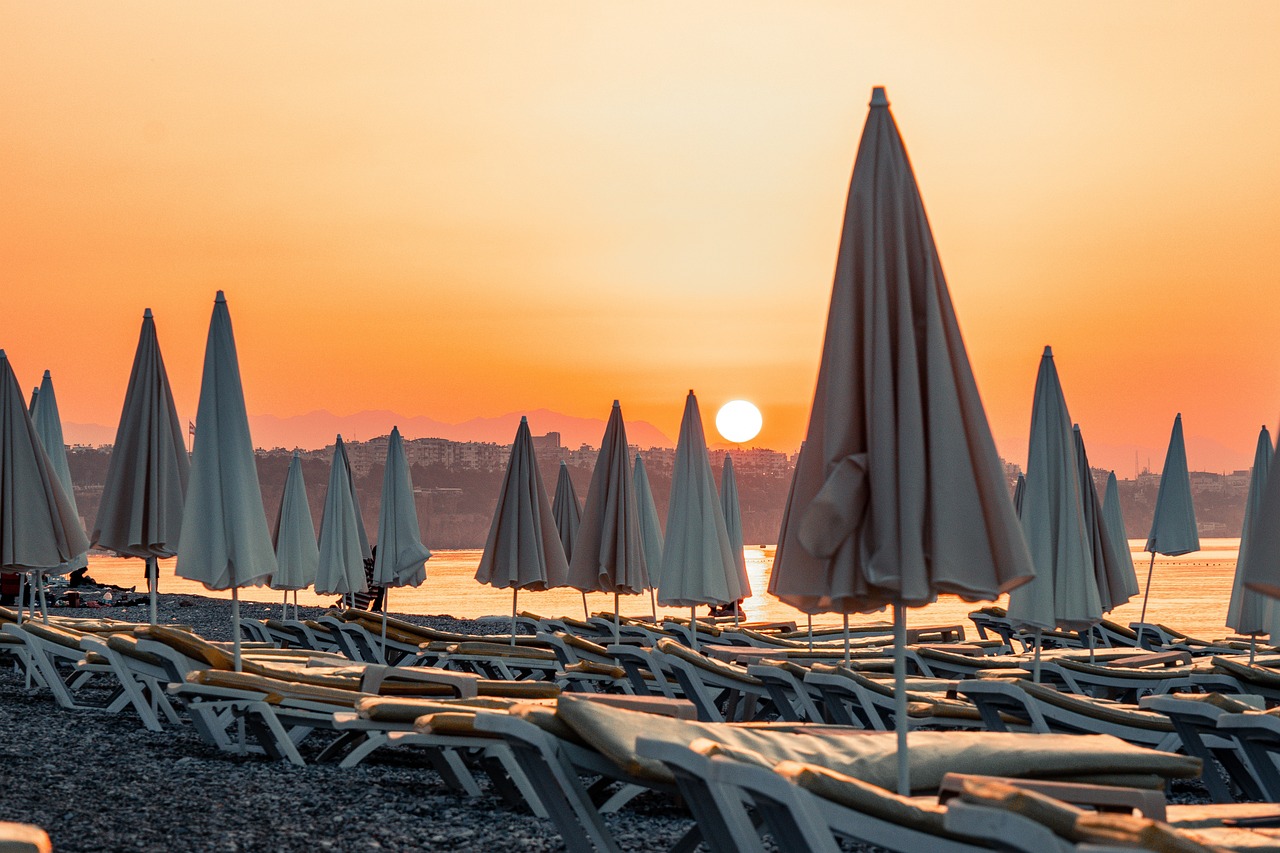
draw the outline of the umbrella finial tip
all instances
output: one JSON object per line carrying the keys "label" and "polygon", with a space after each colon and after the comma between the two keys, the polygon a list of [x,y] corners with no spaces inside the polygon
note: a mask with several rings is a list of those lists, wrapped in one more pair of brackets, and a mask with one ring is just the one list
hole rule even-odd
{"label": "umbrella finial tip", "polygon": [[871,107],[887,107],[889,104],[885,87],[881,86],[873,87],[870,104]]}
{"label": "umbrella finial tip", "polygon": [[143,314],[144,319],[149,319],[153,317],[152,310],[148,307],[144,309],[144,316]]}
{"label": "umbrella finial tip", "polygon": [[526,424],[527,426],[527,416],[522,415],[521,420],[521,424]]}
{"label": "umbrella finial tip", "polygon": [[614,408],[618,408],[620,407],[620,403],[618,399],[615,399],[612,404]]}
{"label": "umbrella finial tip", "polygon": [[4,349],[0,348],[0,359],[7,358],[6,354]]}
{"label": "umbrella finial tip", "polygon": [[43,378],[51,378],[51,374],[50,370],[46,369],[43,374]]}
{"label": "umbrella finial tip", "polygon": [[216,291],[215,303],[225,303],[226,299],[223,291],[221,290]]}
{"label": "umbrella finial tip", "polygon": [[1044,346],[1043,357],[1053,357],[1052,347],[1049,345]]}

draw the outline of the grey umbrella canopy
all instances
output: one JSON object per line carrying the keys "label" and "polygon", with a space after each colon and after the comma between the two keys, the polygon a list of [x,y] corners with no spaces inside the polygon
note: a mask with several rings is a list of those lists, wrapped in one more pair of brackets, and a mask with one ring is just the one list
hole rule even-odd
{"label": "grey umbrella canopy", "polygon": [[1019,516],[1021,515],[1023,499],[1025,494],[1026,482],[1024,474],[1019,473],[1015,483],[1015,487],[1013,495],[1013,502],[1015,511]]}
{"label": "grey umbrella canopy", "polygon": [[658,604],[693,608],[701,604],[723,605],[733,603],[746,596],[749,590],[744,564],[740,567],[734,556],[720,500],[710,466],[703,427],[695,395],[691,390],[687,396],[676,449],[661,569],[657,581]]}
{"label": "grey umbrella canopy", "polygon": [[273,535],[273,541],[277,558],[278,568],[271,581],[272,588],[283,590],[301,590],[315,583],[318,568],[319,554],[313,517],[308,503],[300,453],[295,449],[288,471]]}
{"label": "grey umbrella canopy", "polygon": [[207,340],[196,422],[198,440],[193,452],[190,482],[185,501],[176,570],[178,576],[201,582],[210,589],[232,589],[236,670],[240,669],[239,588],[267,583],[277,570],[277,561],[265,515],[229,311],[222,291],[217,292]]}
{"label": "grey umbrella canopy", "polygon": [[1100,620],[1102,612],[1080,483],[1074,432],[1050,347],[1046,347],[1039,367],[1033,401],[1025,488],[1020,519],[1036,572],[1034,579],[1010,592],[1008,615],[1014,623],[1037,629],[1067,628],[1073,630],[1085,629]]}
{"label": "grey umbrella canopy", "polygon": [[1269,471],[1256,514],[1251,520],[1248,548],[1241,551],[1238,572],[1242,575],[1245,588],[1273,598],[1280,598],[1280,476],[1271,476]]}
{"label": "grey umbrella canopy", "polygon": [[533,444],[526,418],[522,417],[512,448],[487,541],[475,577],[480,583],[513,591],[513,618],[511,643],[515,644],[515,624],[516,606],[519,589],[542,590],[564,585],[570,572],[536,460]]}
{"label": "grey umbrella canopy", "polygon": [[[46,370],[43,375],[42,382],[33,400],[31,411],[33,426],[52,464],[55,473],[79,526],[79,520],[58,406],[50,371]],[[50,572],[60,574],[87,567],[87,549],[70,560],[49,568]]]}
{"label": "grey umbrella canopy", "polygon": [[562,460],[559,466],[557,482],[552,505],[552,513],[567,562],[572,559],[573,546],[581,519],[581,508],[566,463]]}
{"label": "grey umbrella canopy", "polygon": [[0,349],[0,509],[0,568],[21,572],[44,569],[66,563],[88,550],[89,542],[36,431],[22,391],[5,351]]}
{"label": "grey umbrella canopy", "polygon": [[1269,473],[1273,463],[1274,448],[1268,431],[1264,425],[1259,432],[1246,502],[1236,571],[1229,603],[1226,625],[1241,635],[1271,634],[1276,617],[1275,608],[1271,599],[1245,587],[1244,568],[1261,513]]}
{"label": "grey umbrella canopy", "polygon": [[368,585],[364,570],[364,560],[370,554],[354,489],[354,482],[341,435],[337,435],[335,443],[319,534],[319,558],[315,589],[318,594],[347,594],[367,591]]}
{"label": "grey umbrella canopy", "polygon": [[634,486],[638,507],[642,541],[646,565],[654,568],[652,574],[656,574],[661,569],[664,544],[664,536],[646,468],[641,455],[636,453],[633,470]]}
{"label": "grey umbrella canopy", "polygon": [[145,310],[91,540],[97,546],[122,555],[146,559],[151,598],[151,622],[156,619],[157,559],[177,555],[180,542],[184,501],[190,474],[190,462],[157,336],[155,321],[149,308]]}
{"label": "grey umbrella canopy", "polygon": [[619,403],[615,400],[608,420],[584,503],[582,518],[569,564],[568,585],[585,592],[602,591],[617,594],[639,594],[649,587],[649,568],[646,563],[637,501],[633,484],[624,421]]}
{"label": "grey umbrella canopy", "polygon": [[1114,540],[1095,487],[1080,426],[1075,425],[1074,436],[1085,527],[1093,557],[1095,576],[1102,612],[1107,613],[1125,603],[1139,591],[1127,542]]}
{"label": "grey umbrella canopy", "polygon": [[1145,588],[1140,623],[1144,623],[1156,554],[1175,556],[1199,550],[1199,539],[1190,489],[1189,476],[1180,412],[1175,419],[1160,481],[1150,533],[1144,549],[1152,554]]}
{"label": "grey umbrella canopy", "polygon": [[374,583],[386,586],[419,586],[426,580],[425,562],[431,557],[431,552],[422,542],[411,477],[401,435],[394,426],[389,438],[381,497],[376,556],[374,566]]}
{"label": "grey umbrella canopy", "polygon": [[742,580],[745,588],[744,595],[750,595],[750,586],[746,570],[740,502],[732,456],[726,452],[724,459],[720,487],[721,506],[732,553],[738,573]]}
{"label": "grey umbrella canopy", "polygon": [[[1103,503],[1104,522],[1108,531],[1108,540],[1120,553],[1118,561],[1129,566],[1129,573],[1133,576],[1133,563],[1128,542],[1128,536],[1123,517],[1119,496],[1117,478],[1112,470],[1108,477]],[[1139,590],[1135,575],[1132,581],[1132,591],[1129,597],[1135,596]]]}
{"label": "grey umbrella canopy", "polygon": [[[882,88],[873,93],[851,180],[818,379],[805,442],[800,452],[781,527],[770,592],[803,612],[872,612],[894,603],[900,721],[905,718],[904,606],[927,604],[943,591],[972,600],[990,600],[1026,581],[1034,574],[969,363],[918,187]],[[907,788],[905,726],[900,726],[900,790]]]}

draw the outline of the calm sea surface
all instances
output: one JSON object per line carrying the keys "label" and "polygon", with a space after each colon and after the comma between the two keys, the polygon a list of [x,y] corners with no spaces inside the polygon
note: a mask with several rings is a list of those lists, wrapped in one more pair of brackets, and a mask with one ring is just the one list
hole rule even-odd
{"label": "calm sea surface", "polygon": [[[1198,637],[1226,636],[1225,619],[1239,545],[1239,538],[1201,540],[1203,550],[1179,557],[1156,557],[1148,615],[1149,621],[1167,624]],[[474,578],[481,550],[436,551],[427,565],[427,581],[419,588],[391,589],[388,611],[421,614],[443,614],[472,618],[487,615],[511,615],[512,593],[480,585]],[[744,604],[744,617],[753,620],[794,620],[803,625],[805,616],[766,594],[773,558],[756,547],[744,549],[754,594]],[[142,560],[90,556],[90,574],[100,582],[146,590]],[[520,593],[519,608],[544,615],[582,616],[583,595],[571,590],[552,590],[544,592]],[[967,615],[976,605],[945,596],[934,604],[908,612],[909,626],[964,623],[968,629]],[[203,585],[175,577],[173,559],[160,562],[160,590],[229,598],[229,593],[206,590]],[[620,596],[619,603],[623,615],[647,615],[650,611],[650,596]],[[283,594],[263,587],[241,590],[242,601],[279,605]],[[1130,540],[1140,586],[1145,583],[1150,556],[1141,550],[1145,540]],[[1125,624],[1138,619],[1141,603],[1140,597],[1116,610],[1112,618]],[[587,606],[593,611],[612,611],[614,597],[601,593],[587,594]],[[297,594],[300,605],[331,604],[337,596],[319,596],[307,590]],[[851,624],[888,620],[888,612],[851,618]],[[839,617],[828,615],[815,617],[815,625],[839,625]],[[278,606],[256,611],[251,605],[245,613],[258,616],[277,612]],[[659,608],[660,612],[688,613],[687,609]]]}

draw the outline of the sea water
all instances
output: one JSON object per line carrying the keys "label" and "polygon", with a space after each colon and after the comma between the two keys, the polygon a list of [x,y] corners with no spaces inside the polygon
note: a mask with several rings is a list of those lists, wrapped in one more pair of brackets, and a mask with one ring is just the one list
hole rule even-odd
{"label": "sea water", "polygon": [[[1157,556],[1152,573],[1148,621],[1169,625],[1194,636],[1210,638],[1226,636],[1225,618],[1239,546],[1239,539],[1201,539],[1202,550],[1177,557]],[[512,615],[513,597],[511,590],[497,590],[477,583],[474,578],[481,550],[436,550],[427,564],[427,580],[421,587],[389,589],[387,611],[425,615],[444,614],[467,618]],[[752,595],[743,602],[742,615],[747,620],[792,621],[804,626],[807,617],[766,593],[773,563],[772,548],[744,548]],[[584,596],[575,590],[558,589],[541,592],[520,592],[515,603],[519,610],[550,616],[583,616]],[[143,560],[91,555],[89,572],[97,581],[146,592]],[[963,624],[972,631],[966,615],[979,605],[944,595],[936,603],[908,611],[908,626]],[[199,583],[175,577],[173,559],[159,561],[159,590],[168,593],[184,593],[230,598],[228,591],[209,591]],[[284,593],[264,587],[242,589],[241,600],[268,606],[246,605],[245,614],[257,617],[278,614]],[[623,615],[640,616],[652,613],[649,594],[618,596],[618,608]],[[1146,540],[1129,540],[1140,588],[1145,585],[1151,555],[1141,550]],[[1111,618],[1124,624],[1138,620],[1142,604],[1142,595],[1115,610]],[[614,596],[602,593],[586,594],[586,612],[613,612]],[[328,605],[338,600],[336,595],[319,596],[309,590],[297,594],[301,605]],[[851,625],[887,621],[889,613],[851,616]],[[816,626],[840,625],[840,616],[827,614],[813,617]],[[657,612],[687,615],[689,609],[659,607]],[[1007,604],[1007,596],[996,603]]]}

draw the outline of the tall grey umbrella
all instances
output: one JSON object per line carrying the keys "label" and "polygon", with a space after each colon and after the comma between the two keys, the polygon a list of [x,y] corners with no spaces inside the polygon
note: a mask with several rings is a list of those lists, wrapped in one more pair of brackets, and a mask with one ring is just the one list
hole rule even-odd
{"label": "tall grey umbrella", "polygon": [[1127,542],[1115,540],[1112,529],[1107,520],[1094,483],[1081,430],[1078,425],[1073,428],[1086,529],[1094,562],[1096,580],[1102,612],[1107,613],[1126,602],[1139,592]]}
{"label": "tall grey umbrella", "polygon": [[[73,511],[77,526],[81,526],[66,451],[58,406],[50,371],[45,370],[40,387],[33,393],[29,409],[35,430],[51,462],[54,472]],[[41,611],[47,615],[45,574],[62,574],[87,567],[87,549],[70,560],[34,573],[38,584]]]}
{"label": "tall grey umbrella", "polygon": [[296,591],[312,585],[316,581],[319,559],[316,531],[307,496],[299,450],[294,450],[288,471],[273,535],[273,541],[277,558],[278,568],[271,581],[271,588],[285,591],[286,606],[289,591],[294,591],[295,615],[297,610]]}
{"label": "tall grey umbrella", "polygon": [[1019,473],[1015,483],[1015,487],[1013,495],[1013,500],[1015,511],[1019,516],[1021,515],[1023,499],[1025,494],[1026,482],[1024,474]]}
{"label": "tall grey umbrella", "polygon": [[150,621],[155,625],[157,613],[158,559],[177,555],[183,520],[184,501],[190,474],[190,462],[158,340],[153,315],[149,308],[144,310],[143,320],[92,536],[93,544],[121,555],[145,559],[150,591]]}
{"label": "tall grey umbrella", "polygon": [[[552,503],[552,513],[567,563],[572,557],[574,540],[580,525],[581,515],[581,506],[578,500],[567,465],[562,459],[559,465],[557,482]],[[589,617],[586,597],[586,593],[582,592],[584,619]]]}
{"label": "tall grey umbrella", "polygon": [[1050,347],[1045,347],[1038,371],[1033,401],[1025,486],[1020,521],[1035,569],[1034,579],[1010,592],[1008,614],[1010,621],[1037,631],[1035,676],[1038,681],[1042,630],[1058,627],[1074,630],[1088,629],[1102,617],[1092,549],[1089,542],[1073,428]]}
{"label": "tall grey umbrella", "polygon": [[426,579],[426,562],[431,556],[431,551],[423,544],[410,471],[398,427],[393,427],[388,442],[381,497],[377,544],[372,580],[384,588],[382,604],[382,640],[385,647],[388,592],[391,587],[420,586]]}
{"label": "tall grey umbrella", "polygon": [[[720,488],[721,506],[733,558],[739,575],[744,583],[744,596],[750,595],[751,590],[746,568],[740,502],[732,458],[727,452],[724,458]],[[735,599],[734,606],[735,624],[739,616],[739,602]]]}
{"label": "tall grey umbrella", "polygon": [[1144,647],[1148,646],[1145,619],[1156,553],[1175,556],[1199,550],[1199,539],[1190,489],[1189,476],[1180,412],[1175,419],[1161,477],[1151,529],[1145,548],[1151,555],[1139,625],[1140,636]]}
{"label": "tall grey umbrella", "polygon": [[74,509],[59,480],[53,464],[36,431],[22,391],[5,351],[0,349],[0,568],[25,574],[65,563],[88,550],[89,544]]}
{"label": "tall grey umbrella", "polygon": [[737,602],[749,589],[744,569],[734,558],[721,504],[710,466],[702,423],[696,398],[692,390],[687,394],[676,450],[661,569],[657,578],[658,602],[663,605],[690,607],[691,633],[696,648],[696,607],[701,604],[724,605]]}
{"label": "tall grey umbrella", "polygon": [[1122,556],[1117,562],[1127,563],[1130,577],[1132,577],[1130,597],[1136,596],[1139,590],[1133,570],[1133,563],[1128,542],[1128,538],[1119,497],[1117,479],[1113,470],[1108,477],[1103,503],[1104,522],[1108,533],[1108,539],[1119,551]]}
{"label": "tall grey umbrella", "polygon": [[[1251,521],[1248,549],[1241,548],[1238,571],[1242,575],[1245,588],[1272,598],[1280,598],[1280,476],[1272,476],[1269,471],[1255,517]],[[1273,640],[1277,630],[1273,626]],[[1272,467],[1276,464],[1273,458]]]}
{"label": "tall grey umbrella", "polygon": [[646,563],[637,499],[634,489],[624,422],[619,402],[614,400],[584,503],[582,519],[569,565],[568,585],[583,591],[602,591],[614,594],[615,640],[618,634],[618,595],[623,594],[639,594],[649,587],[649,568]]}
{"label": "tall grey umbrella", "polygon": [[1261,514],[1261,507],[1275,451],[1268,431],[1264,425],[1259,433],[1246,501],[1236,570],[1228,610],[1226,625],[1238,633],[1251,636],[1251,661],[1256,649],[1256,635],[1271,632],[1276,615],[1272,600],[1245,587],[1243,569],[1257,521]]}
{"label": "tall grey umbrella", "polygon": [[502,589],[509,588],[513,591],[511,642],[514,646],[519,589],[542,590],[566,584],[569,568],[537,465],[534,448],[526,418],[522,417],[512,448],[487,541],[475,577],[478,582]]}
{"label": "tall grey umbrella", "polygon": [[341,435],[338,435],[335,443],[319,534],[319,556],[315,589],[318,594],[339,594],[345,597],[357,592],[365,592],[368,588],[363,562],[370,554],[360,517],[360,509],[354,490],[354,482]]}
{"label": "tall grey umbrella", "polygon": [[193,451],[191,477],[184,507],[176,575],[203,583],[208,589],[231,590],[235,670],[240,671],[240,625],[238,588],[268,583],[278,566],[265,516],[230,316],[223,291],[217,291],[207,340],[196,422],[198,440]]}
{"label": "tall grey umbrella", "polygon": [[[640,453],[636,453],[633,471],[633,480],[638,507],[642,542],[647,566],[655,567],[654,574],[661,567],[664,538],[662,529],[646,468]],[[651,616],[656,622],[656,593],[651,575],[649,589],[651,604]]]}
{"label": "tall grey umbrella", "polygon": [[877,87],[859,147],[843,227],[822,358],[806,440],[800,452],[782,524],[770,592],[803,612],[870,612],[894,605],[897,714],[899,737],[899,788],[909,790],[905,718],[905,607],[930,603],[940,591],[988,601],[1026,581],[1034,574],[964,347],[920,194],[883,90]]}

